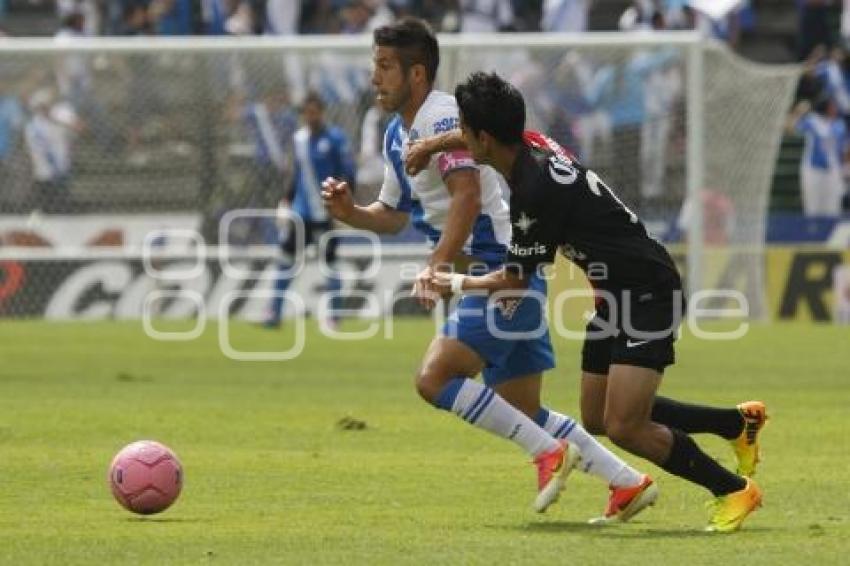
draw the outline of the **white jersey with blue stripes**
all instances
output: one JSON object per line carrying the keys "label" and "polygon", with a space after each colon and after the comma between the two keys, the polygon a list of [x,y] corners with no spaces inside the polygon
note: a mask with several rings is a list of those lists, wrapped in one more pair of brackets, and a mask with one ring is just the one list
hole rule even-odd
{"label": "white jersey with blue stripes", "polygon": [[397,210],[411,214],[414,226],[425,234],[432,245],[438,242],[445,226],[451,201],[451,196],[443,179],[454,170],[476,168],[480,171],[481,193],[481,212],[475,222],[472,233],[464,245],[463,252],[491,265],[497,265],[503,262],[511,234],[511,229],[508,205],[502,198],[501,176],[489,166],[477,166],[468,151],[452,151],[433,156],[428,166],[412,178],[405,173],[403,154],[407,142],[459,128],[459,112],[454,96],[437,90],[431,92],[417,113],[409,131],[405,129],[400,116],[395,116],[389,124],[384,136],[383,155],[385,162],[384,182],[377,200]]}

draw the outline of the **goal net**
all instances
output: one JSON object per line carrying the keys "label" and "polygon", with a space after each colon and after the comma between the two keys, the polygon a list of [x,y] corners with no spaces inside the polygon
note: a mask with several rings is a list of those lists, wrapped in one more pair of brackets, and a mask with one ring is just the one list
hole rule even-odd
{"label": "goal net", "polygon": [[[298,38],[196,39],[4,40],[0,76],[0,316],[138,317],[147,290],[157,287],[145,246],[156,246],[162,257],[153,267],[167,270],[196,262],[200,273],[171,281],[171,287],[194,288],[214,317],[224,291],[269,288],[277,230],[269,217],[247,215],[221,229],[221,220],[239,209],[273,209],[293,178],[292,134],[299,125],[298,105],[308,91],[316,91],[327,103],[326,119],[347,132],[358,163],[358,200],[373,200],[382,175],[380,140],[387,118],[374,108],[370,85],[370,38]],[[764,316],[764,239],[768,194],[783,123],[797,79],[797,68],[759,66],[688,34],[563,36],[544,34],[505,34],[489,36],[442,36],[438,88],[450,91],[473,70],[494,70],[518,86],[526,98],[530,127],[548,133],[597,173],[672,251],[686,276],[689,290],[730,289],[744,293],[752,316]],[[367,274],[361,241],[340,249],[348,270],[373,279],[348,284],[359,289],[400,288],[405,284],[386,261],[380,274]],[[412,235],[381,247],[388,258],[421,257],[425,249],[421,239]],[[235,278],[222,266],[220,250],[252,266],[247,276]],[[305,296],[315,291],[317,277],[306,276],[301,284]],[[248,316],[259,308],[248,300],[238,314]],[[173,313],[192,313],[191,307],[173,305]]]}

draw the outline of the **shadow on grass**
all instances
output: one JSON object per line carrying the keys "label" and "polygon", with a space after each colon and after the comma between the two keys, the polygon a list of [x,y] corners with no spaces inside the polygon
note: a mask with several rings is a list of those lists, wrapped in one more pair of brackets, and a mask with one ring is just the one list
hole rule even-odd
{"label": "shadow on grass", "polygon": [[[569,521],[553,521],[516,525],[494,525],[490,527],[503,530],[540,533],[544,534],[549,533],[556,534],[575,533],[588,534],[606,538],[629,539],[639,538],[654,539],[674,539],[724,537],[725,534],[707,532],[698,527],[659,528],[642,525],[638,523],[625,524],[593,525],[585,522]],[[781,529],[755,526],[742,529],[736,536],[745,536],[749,533],[762,535],[768,533],[781,532]]]}
{"label": "shadow on grass", "polygon": [[484,525],[488,528],[512,531],[561,534],[567,532],[589,532],[601,530],[604,527],[588,524],[587,522],[573,521],[548,521],[546,522],[536,522],[523,524],[509,525]]}
{"label": "shadow on grass", "polygon": [[196,518],[182,518],[160,517],[128,517],[124,521],[136,523],[184,523],[188,524],[195,523],[210,522]]}
{"label": "shadow on grass", "polygon": [[761,535],[778,532],[783,530],[767,527],[746,527],[735,533],[719,533],[707,532],[698,527],[662,528],[634,528],[634,526],[620,525],[600,527],[600,534],[612,538],[626,539],[633,538],[664,539],[703,538],[722,538],[732,535],[736,537],[747,536],[748,534]]}

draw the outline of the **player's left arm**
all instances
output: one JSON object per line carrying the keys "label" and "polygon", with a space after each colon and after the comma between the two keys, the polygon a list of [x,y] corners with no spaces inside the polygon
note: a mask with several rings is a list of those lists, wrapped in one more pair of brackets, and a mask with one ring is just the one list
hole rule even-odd
{"label": "player's left arm", "polygon": [[422,306],[429,309],[434,306],[436,289],[432,285],[433,275],[438,272],[450,272],[456,260],[460,258],[463,247],[471,232],[476,219],[481,209],[480,183],[478,170],[471,166],[450,171],[445,175],[444,182],[451,196],[451,199],[445,225],[439,240],[433,249],[427,265],[417,276],[413,288],[413,295],[417,297]]}
{"label": "player's left arm", "polygon": [[454,262],[461,252],[472,231],[475,221],[481,210],[481,197],[480,176],[478,170],[473,167],[467,167],[450,171],[443,180],[451,196],[449,208],[446,218],[446,223],[440,238],[433,250],[429,262],[432,268]]}

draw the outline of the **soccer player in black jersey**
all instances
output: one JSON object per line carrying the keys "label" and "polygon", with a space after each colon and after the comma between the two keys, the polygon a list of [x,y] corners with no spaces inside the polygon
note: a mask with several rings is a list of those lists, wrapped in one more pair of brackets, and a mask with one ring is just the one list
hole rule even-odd
{"label": "soccer player in black jersey", "polygon": [[[553,261],[558,250],[584,271],[596,293],[596,314],[588,326],[582,357],[581,411],[587,430],[606,435],[619,446],[660,466],[666,471],[709,489],[717,499],[707,530],[726,532],[736,530],[747,516],[761,504],[761,489],[750,479],[758,457],[758,434],[766,419],[764,404],[753,400],[728,410],[691,405],[656,396],[665,368],[674,362],[674,341],[685,308],[680,277],[666,249],[649,234],[639,219],[594,172],[585,168],[548,137],[524,130],[525,108],[521,93],[495,74],[475,73],[454,92],[460,108],[461,131],[419,142],[409,150],[407,169],[414,170],[432,151],[466,146],[477,162],[493,166],[508,181],[513,234],[506,265],[502,270],[478,277],[458,273],[434,275],[434,285],[443,291],[459,293],[466,291],[508,292],[523,289],[534,272]],[[738,475],[727,470],[702,451],[687,433],[710,432],[731,440],[738,459]]]}

